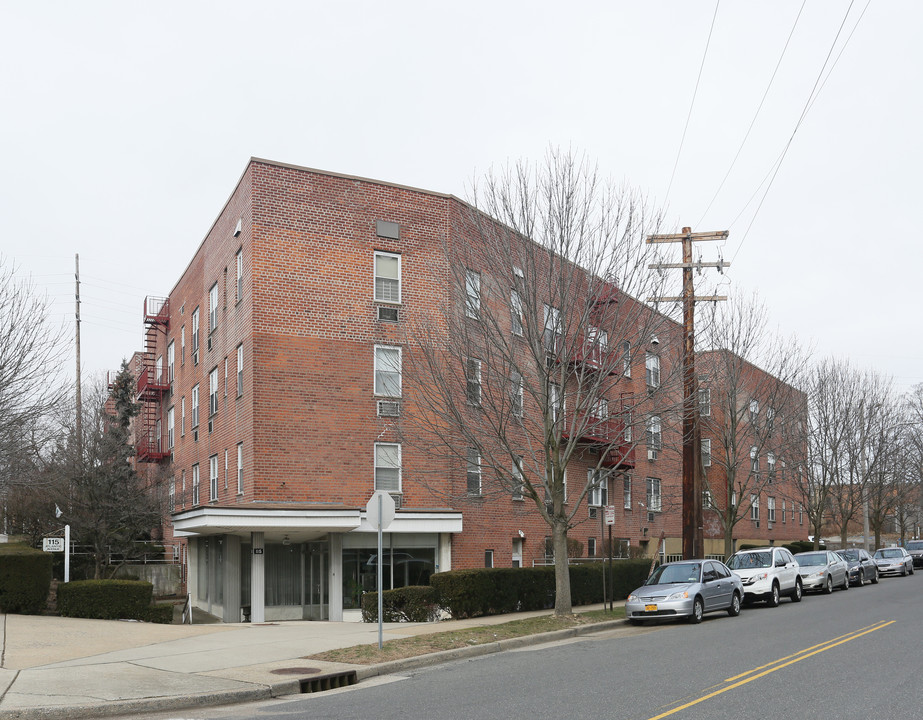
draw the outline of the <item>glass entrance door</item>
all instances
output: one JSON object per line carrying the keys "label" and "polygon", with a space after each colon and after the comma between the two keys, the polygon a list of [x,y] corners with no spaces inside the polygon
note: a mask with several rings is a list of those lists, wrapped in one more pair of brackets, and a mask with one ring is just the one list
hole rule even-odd
{"label": "glass entrance door", "polygon": [[311,542],[306,544],[304,559],[304,618],[308,620],[329,620],[329,591],[328,584],[329,542]]}

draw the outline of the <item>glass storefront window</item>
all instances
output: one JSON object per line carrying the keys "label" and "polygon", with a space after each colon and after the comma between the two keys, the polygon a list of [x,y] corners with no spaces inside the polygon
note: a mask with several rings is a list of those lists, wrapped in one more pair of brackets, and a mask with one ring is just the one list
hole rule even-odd
{"label": "glass storefront window", "polygon": [[[384,590],[414,585],[428,585],[430,575],[435,571],[435,548],[406,548],[396,547],[392,549],[387,548],[383,550],[382,578]],[[343,609],[352,609],[361,607],[362,593],[375,591],[377,587],[377,571],[378,565],[377,548],[343,549]]]}

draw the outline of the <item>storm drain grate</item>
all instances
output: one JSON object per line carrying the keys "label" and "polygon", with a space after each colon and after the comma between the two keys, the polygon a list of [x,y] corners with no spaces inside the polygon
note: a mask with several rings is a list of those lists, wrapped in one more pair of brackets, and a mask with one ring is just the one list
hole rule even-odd
{"label": "storm drain grate", "polygon": [[321,692],[353,685],[358,682],[356,671],[352,670],[338,673],[331,673],[303,679],[300,682],[300,693],[310,693]]}

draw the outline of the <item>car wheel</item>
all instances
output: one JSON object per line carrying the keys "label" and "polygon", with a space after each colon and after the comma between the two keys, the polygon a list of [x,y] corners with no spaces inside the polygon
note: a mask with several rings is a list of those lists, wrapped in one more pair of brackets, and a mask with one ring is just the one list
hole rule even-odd
{"label": "car wheel", "polygon": [[879,573],[877,569],[877,567],[874,571],[874,572],[873,576],[870,581],[873,584],[878,584],[879,580]]}
{"label": "car wheel", "polygon": [[902,565],[902,567],[900,575],[903,577],[907,575],[907,570],[906,565]]}
{"label": "car wheel", "polygon": [[689,617],[689,622],[692,624],[697,624],[702,621],[704,613],[704,605],[702,600],[700,597],[696,597],[693,604],[692,613]]}
{"label": "car wheel", "polygon": [[858,583],[860,587],[865,585],[865,577],[864,570],[860,569],[858,577]]}
{"label": "car wheel", "polygon": [[732,596],[731,606],[727,610],[728,615],[731,617],[735,617],[739,615],[741,611],[741,600],[739,594],[735,591]]}
{"label": "car wheel", "polygon": [[844,576],[844,582],[842,586],[842,590],[846,590],[850,589],[850,583],[848,575],[848,573],[847,572]]}
{"label": "car wheel", "polygon": [[825,594],[832,594],[833,588],[832,578],[829,574],[826,579],[824,590]]}
{"label": "car wheel", "polygon": [[914,566],[911,564],[909,568],[909,574],[912,575],[914,574]]}
{"label": "car wheel", "polygon": [[778,584],[774,582],[772,586],[770,596],[767,603],[770,607],[777,607],[780,603],[780,592]]}
{"label": "car wheel", "polygon": [[803,594],[803,588],[801,579],[797,577],[796,581],[795,588],[790,598],[793,603],[797,603],[801,601]]}

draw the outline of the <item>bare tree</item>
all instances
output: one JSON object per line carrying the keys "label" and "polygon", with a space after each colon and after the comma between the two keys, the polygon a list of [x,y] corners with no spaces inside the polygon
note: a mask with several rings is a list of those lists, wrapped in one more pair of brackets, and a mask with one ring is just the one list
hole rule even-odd
{"label": "bare tree", "polygon": [[[462,211],[446,244],[445,271],[450,289],[440,316],[429,319],[427,327],[416,328],[405,358],[405,397],[410,411],[404,423],[404,439],[450,460],[460,471],[450,493],[454,500],[478,504],[500,496],[525,498],[550,528],[556,572],[556,614],[571,613],[567,539],[587,495],[605,492],[614,474],[634,464],[634,445],[645,437],[653,451],[662,444],[661,407],[677,401],[665,389],[671,385],[651,338],[676,333],[676,325],[636,299],[657,293],[644,236],[657,230],[660,218],[637,192],[603,182],[591,162],[552,150],[539,168],[520,163],[488,175],[474,191],[472,205]],[[648,488],[648,500],[660,509],[661,487]],[[676,351],[679,342],[666,343]]]}
{"label": "bare tree", "polygon": [[805,435],[805,395],[797,389],[806,364],[805,355],[793,338],[781,338],[769,331],[766,307],[754,298],[738,298],[716,306],[701,335],[706,350],[699,355],[697,366],[700,379],[700,422],[704,451],[706,502],[704,508],[714,516],[723,535],[725,556],[733,555],[735,527],[759,509],[759,496],[772,491],[772,501],[793,498],[788,485],[803,458]]}

